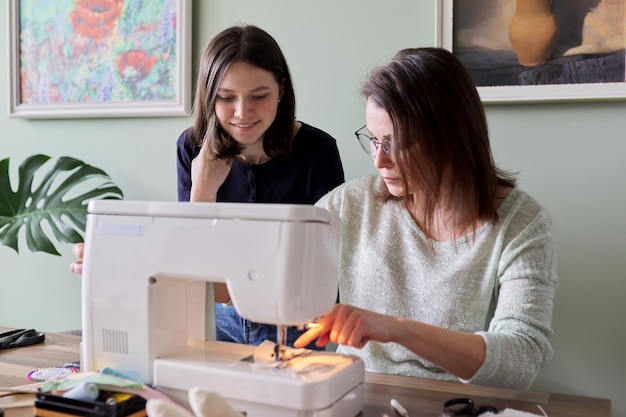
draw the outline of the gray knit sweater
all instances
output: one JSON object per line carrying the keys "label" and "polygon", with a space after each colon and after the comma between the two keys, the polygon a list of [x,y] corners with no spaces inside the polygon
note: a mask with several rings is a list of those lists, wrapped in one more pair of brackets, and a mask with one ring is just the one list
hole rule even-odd
{"label": "gray knit sweater", "polygon": [[[350,181],[327,194],[316,204],[340,215],[342,219],[342,249],[340,292],[341,302],[391,316],[402,317],[458,331],[480,334],[486,342],[486,359],[475,375],[466,382],[482,385],[527,389],[536,378],[540,368],[550,361],[553,353],[550,342],[553,302],[557,285],[556,254],[553,228],[549,214],[527,194],[515,188],[498,208],[499,220],[496,224],[488,223],[478,229],[473,240],[463,238],[453,242],[434,242],[435,253],[428,247],[429,243],[406,209],[397,200],[383,203],[376,197],[384,185],[378,174]],[[339,346],[338,351],[356,355],[364,359],[366,371],[447,380],[459,380],[398,344],[370,341],[361,349]]]}

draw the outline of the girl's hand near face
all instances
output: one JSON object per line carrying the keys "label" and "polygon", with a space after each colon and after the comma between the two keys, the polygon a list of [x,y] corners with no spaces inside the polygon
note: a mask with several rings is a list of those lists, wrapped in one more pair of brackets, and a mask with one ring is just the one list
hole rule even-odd
{"label": "girl's hand near face", "polygon": [[[192,183],[190,191],[190,202],[216,202],[217,198],[217,192],[227,177],[232,167],[232,159],[219,159],[215,157],[206,141],[203,144],[199,153],[192,161],[191,168],[191,179]],[[230,299],[226,285],[222,283],[214,284],[215,302],[227,303]]]}
{"label": "girl's hand near face", "polygon": [[330,342],[338,344],[361,348],[371,339],[383,342],[390,341],[394,318],[344,304],[337,304],[330,313],[325,316],[312,328],[299,337],[294,344],[294,347],[304,347],[316,339],[316,346],[324,346]]}
{"label": "girl's hand near face", "polygon": [[197,157],[193,159],[191,167],[191,174],[192,184],[190,192],[190,202],[215,202],[217,197],[217,192],[227,177],[232,167],[232,159],[219,159],[214,156],[205,140]]}

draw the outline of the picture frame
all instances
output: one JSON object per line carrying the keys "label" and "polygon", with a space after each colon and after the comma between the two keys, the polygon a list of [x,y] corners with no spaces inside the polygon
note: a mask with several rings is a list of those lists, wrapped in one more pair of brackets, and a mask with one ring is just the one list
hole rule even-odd
{"label": "picture frame", "polygon": [[188,116],[191,108],[191,0],[153,0],[149,1],[125,0],[88,1],[58,0],[47,2],[32,0],[8,0],[9,82],[9,117],[31,119],[74,118],[110,118]]}
{"label": "picture frame", "polygon": [[[626,100],[626,66],[624,18],[626,14],[626,0],[580,0],[573,2],[546,0],[559,29],[554,39],[552,52],[545,62],[537,64],[522,65],[518,55],[525,52],[515,53],[509,35],[509,29],[515,10],[517,0],[437,0],[437,45],[453,52],[470,72],[483,103],[550,102],[555,101]],[[562,31],[559,22],[574,18],[580,19],[580,28],[568,22],[568,31]],[[600,25],[602,29],[593,31],[592,24]],[[526,31],[536,37],[537,29]],[[600,34],[613,36],[599,40]],[[605,10],[611,6],[619,10]],[[613,16],[617,22],[606,16]]]}

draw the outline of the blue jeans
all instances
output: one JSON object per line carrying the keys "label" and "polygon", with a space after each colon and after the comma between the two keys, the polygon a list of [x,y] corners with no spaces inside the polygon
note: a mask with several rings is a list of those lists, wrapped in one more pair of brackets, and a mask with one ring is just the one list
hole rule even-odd
{"label": "blue jeans", "polygon": [[[238,314],[233,306],[217,303],[215,308],[216,318],[216,340],[242,344],[257,345],[261,344],[265,339],[277,343],[277,327],[273,325],[255,323],[243,318]],[[298,330],[294,328],[289,328],[287,332],[287,345],[292,347],[295,340],[306,330]],[[317,347],[313,341],[305,348],[316,350],[324,350],[324,347]]]}

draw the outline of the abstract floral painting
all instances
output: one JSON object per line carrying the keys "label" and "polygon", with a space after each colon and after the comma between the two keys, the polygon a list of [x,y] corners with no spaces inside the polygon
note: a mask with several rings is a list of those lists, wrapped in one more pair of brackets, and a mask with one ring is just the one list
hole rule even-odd
{"label": "abstract floral painting", "polygon": [[182,115],[187,113],[187,70],[188,28],[181,29],[181,24],[187,26],[188,0],[13,0],[16,38],[14,43],[15,63],[14,109],[17,117],[22,109],[28,117],[111,117],[163,115],[168,113]]}

